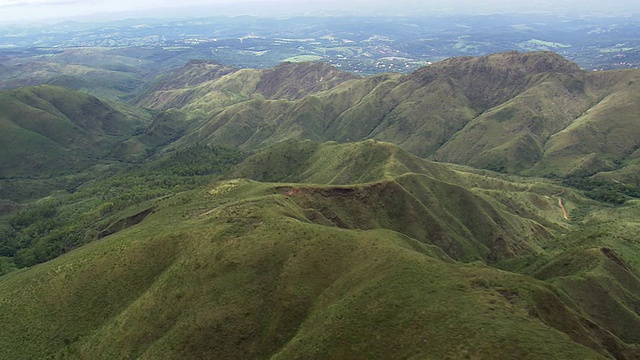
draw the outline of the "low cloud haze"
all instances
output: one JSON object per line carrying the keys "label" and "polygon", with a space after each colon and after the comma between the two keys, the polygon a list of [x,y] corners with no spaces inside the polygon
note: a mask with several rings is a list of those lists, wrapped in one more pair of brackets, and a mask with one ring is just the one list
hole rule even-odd
{"label": "low cloud haze", "polygon": [[317,0],[313,2],[304,2],[289,0],[247,0],[243,1],[219,0],[214,2],[199,0],[184,0],[179,2],[166,0],[147,0],[135,1],[115,0],[111,1],[87,0],[0,0],[0,22],[5,23],[12,22],[39,21],[45,19],[73,19],[84,18],[92,20],[130,17],[195,16],[228,15],[256,15],[272,16],[349,14],[376,15],[416,15],[423,16],[449,14],[476,14],[526,12],[542,12],[560,14],[622,15],[640,12],[640,3],[635,0],[614,0],[606,2],[600,1],[536,0],[526,1],[486,0],[481,2],[468,0],[441,0],[429,1],[407,0],[388,1],[372,0]]}

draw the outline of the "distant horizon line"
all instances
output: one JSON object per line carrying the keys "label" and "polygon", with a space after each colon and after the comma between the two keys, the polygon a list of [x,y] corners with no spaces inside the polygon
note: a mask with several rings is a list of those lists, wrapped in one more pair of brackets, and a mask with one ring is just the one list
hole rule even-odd
{"label": "distant horizon line", "polygon": [[[275,14],[260,15],[254,14],[188,14],[180,15],[163,13],[171,8],[158,9],[157,14],[147,14],[143,16],[136,16],[137,11],[130,11],[98,13],[65,17],[57,17],[34,19],[24,19],[4,21],[0,18],[0,27],[13,26],[54,26],[66,23],[91,24],[97,24],[143,20],[166,21],[188,21],[221,18],[253,18],[276,19],[311,18],[431,18],[462,17],[466,18],[492,16],[519,16],[532,15],[544,17],[585,19],[592,18],[621,18],[625,19],[640,17],[640,11],[633,11],[622,14],[610,13],[581,13],[577,14],[563,13],[556,13],[549,11],[516,11],[498,12],[492,11],[473,13],[459,13],[437,12],[426,14],[387,14],[381,13],[361,14],[332,11],[316,11],[307,13]],[[189,9],[197,9],[197,7]]]}

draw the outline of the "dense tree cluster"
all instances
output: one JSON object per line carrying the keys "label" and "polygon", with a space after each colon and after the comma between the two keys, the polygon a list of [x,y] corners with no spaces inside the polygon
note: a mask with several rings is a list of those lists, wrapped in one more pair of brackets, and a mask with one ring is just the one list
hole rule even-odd
{"label": "dense tree cluster", "polygon": [[577,188],[584,191],[584,194],[588,197],[596,200],[613,204],[622,204],[630,198],[640,198],[640,187],[615,181],[609,180],[590,178],[569,178],[564,181],[565,185]]}
{"label": "dense tree cluster", "polygon": [[174,152],[157,160],[140,165],[133,166],[123,171],[88,183],[67,197],[37,202],[18,213],[9,221],[9,227],[0,230],[0,274],[7,272],[16,267],[26,267],[52,259],[81,245],[97,239],[100,232],[113,221],[117,220],[120,211],[153,199],[193,189],[216,179],[244,158],[244,154],[236,150],[213,146],[196,145]]}

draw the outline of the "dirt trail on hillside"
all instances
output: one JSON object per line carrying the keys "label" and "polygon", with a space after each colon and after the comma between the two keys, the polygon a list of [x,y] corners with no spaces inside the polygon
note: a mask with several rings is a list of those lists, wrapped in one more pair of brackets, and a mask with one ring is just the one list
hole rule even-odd
{"label": "dirt trail on hillside", "polygon": [[561,195],[566,191],[564,190],[561,191],[561,192],[552,195],[553,197],[558,199],[558,203],[563,212],[563,216],[565,220],[569,220],[569,218],[566,209],[560,196]]}

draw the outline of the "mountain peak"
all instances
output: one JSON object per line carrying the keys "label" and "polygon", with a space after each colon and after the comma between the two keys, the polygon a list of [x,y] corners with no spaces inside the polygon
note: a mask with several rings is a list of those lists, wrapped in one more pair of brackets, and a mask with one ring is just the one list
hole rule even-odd
{"label": "mountain peak", "polygon": [[463,90],[465,96],[471,103],[474,110],[481,113],[506,101],[516,96],[535,84],[545,75],[557,76],[557,74],[574,78],[584,76],[585,72],[574,63],[557,54],[550,52],[535,52],[521,53],[513,51],[504,53],[498,53],[480,57],[460,57],[448,59],[421,69],[409,75],[413,80],[423,84],[427,84],[439,79],[448,81]]}
{"label": "mountain peak", "polygon": [[200,84],[217,79],[234,72],[238,70],[231,66],[225,66],[215,61],[207,60],[192,60],[176,71],[169,81],[164,82],[154,89],[154,91],[159,91],[170,90],[180,88],[193,87]]}
{"label": "mountain peak", "polygon": [[275,99],[287,99],[291,100],[300,98],[311,93],[332,88],[345,81],[357,78],[354,74],[341,71],[329,64],[318,62],[303,62],[299,63],[285,62],[271,69],[264,70],[261,80],[256,90],[268,98]]}
{"label": "mountain peak", "polygon": [[469,70],[477,70],[488,67],[505,71],[514,70],[525,72],[529,74],[546,73],[552,72],[559,73],[573,74],[581,71],[578,65],[568,60],[557,53],[545,51],[520,53],[516,51],[497,53],[479,57],[460,57],[448,59],[434,65],[434,67],[451,67]]}

